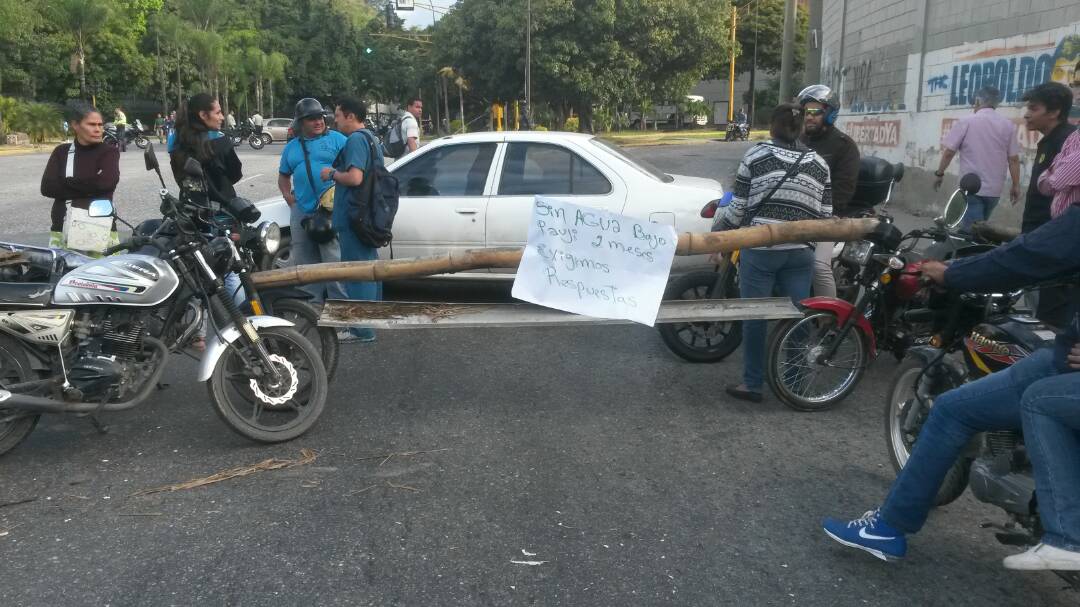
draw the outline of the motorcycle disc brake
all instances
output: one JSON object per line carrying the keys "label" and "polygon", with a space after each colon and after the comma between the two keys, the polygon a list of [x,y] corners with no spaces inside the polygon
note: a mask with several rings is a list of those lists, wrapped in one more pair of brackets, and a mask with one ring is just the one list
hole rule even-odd
{"label": "motorcycle disc brake", "polygon": [[283,383],[264,392],[257,379],[250,379],[249,386],[255,397],[264,403],[271,406],[282,406],[296,394],[298,387],[298,375],[293,364],[281,355],[273,354],[268,357],[284,377]]}

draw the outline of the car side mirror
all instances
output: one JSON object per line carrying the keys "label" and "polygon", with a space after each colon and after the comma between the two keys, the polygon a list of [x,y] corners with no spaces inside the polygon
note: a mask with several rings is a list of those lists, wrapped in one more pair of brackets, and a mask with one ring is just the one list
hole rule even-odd
{"label": "car side mirror", "polygon": [[109,217],[113,215],[114,209],[112,202],[106,199],[99,199],[91,202],[87,210],[90,217],[100,218],[101,217]]}

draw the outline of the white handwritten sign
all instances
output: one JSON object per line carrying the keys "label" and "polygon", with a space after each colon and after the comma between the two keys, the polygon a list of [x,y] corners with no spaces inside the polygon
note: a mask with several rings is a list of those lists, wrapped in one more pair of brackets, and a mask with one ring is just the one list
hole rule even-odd
{"label": "white handwritten sign", "polygon": [[588,207],[579,206],[563,200],[536,196],[528,236],[528,243],[517,271],[512,293],[515,298],[549,307],[592,317],[625,319],[653,326],[667,282],[677,243],[677,234],[672,226],[657,224]]}

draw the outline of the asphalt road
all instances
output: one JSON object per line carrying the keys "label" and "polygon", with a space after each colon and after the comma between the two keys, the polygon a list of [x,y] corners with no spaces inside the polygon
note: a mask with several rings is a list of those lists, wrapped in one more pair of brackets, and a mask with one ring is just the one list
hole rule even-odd
{"label": "asphalt road", "polygon": [[[681,605],[986,605],[1061,606],[1078,604],[1052,574],[1006,572],[999,561],[1014,550],[1000,545],[978,523],[1002,520],[998,512],[966,496],[933,514],[924,531],[912,539],[908,560],[890,565],[832,543],[817,526],[824,515],[856,516],[879,503],[893,477],[883,437],[883,399],[893,361],[878,359],[855,394],[835,410],[814,415],[791,412],[772,398],[758,406],[726,399],[721,389],[741,376],[740,356],[716,365],[691,365],[672,356],[648,327],[617,326],[566,329],[382,331],[376,346],[347,345],[326,413],[311,433],[289,444],[261,447],[232,434],[212,412],[191,360],[178,359],[167,373],[168,388],[142,408],[105,417],[110,432],[101,436],[85,418],[46,417],[28,441],[0,461],[0,605]],[[734,144],[635,149],[668,170],[729,180],[741,150]],[[0,202],[8,226],[29,231],[37,220],[18,205],[40,205],[31,157],[0,158],[0,168],[11,183]],[[296,458],[303,447],[320,453],[314,464],[258,473],[199,488],[132,497],[133,493],[275,458]],[[506,288],[411,284],[390,289],[391,297],[507,298]],[[140,191],[153,192],[151,182],[121,186],[120,208],[135,215]],[[249,174],[273,168],[273,151],[244,155]]]}

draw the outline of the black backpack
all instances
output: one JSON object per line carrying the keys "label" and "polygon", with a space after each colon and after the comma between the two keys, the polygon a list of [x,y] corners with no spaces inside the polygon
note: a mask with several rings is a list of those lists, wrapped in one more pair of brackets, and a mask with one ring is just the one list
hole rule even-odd
{"label": "black backpack", "polygon": [[399,200],[398,179],[387,170],[383,162],[378,162],[375,151],[378,141],[370,134],[365,131],[360,131],[369,142],[369,162],[362,186],[350,190],[347,212],[350,227],[360,242],[367,246],[379,248],[389,245],[393,239],[392,228],[398,208]]}
{"label": "black backpack", "polygon": [[[404,116],[400,116],[392,121],[387,130],[385,143],[383,145],[384,153],[393,158],[399,158],[405,154],[406,150],[406,141],[401,132],[401,127],[403,122]],[[396,134],[397,140],[393,140]]]}

